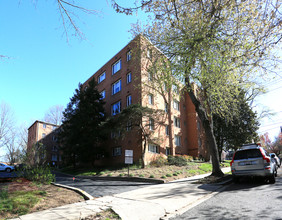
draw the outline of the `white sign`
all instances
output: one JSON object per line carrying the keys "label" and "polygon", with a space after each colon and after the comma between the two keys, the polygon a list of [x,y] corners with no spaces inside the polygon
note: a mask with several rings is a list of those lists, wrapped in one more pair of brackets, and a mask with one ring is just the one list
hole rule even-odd
{"label": "white sign", "polygon": [[125,157],[133,157],[133,150],[125,150]]}
{"label": "white sign", "polygon": [[125,164],[133,164],[133,150],[125,150]]}
{"label": "white sign", "polygon": [[125,157],[125,164],[133,164],[133,157]]}

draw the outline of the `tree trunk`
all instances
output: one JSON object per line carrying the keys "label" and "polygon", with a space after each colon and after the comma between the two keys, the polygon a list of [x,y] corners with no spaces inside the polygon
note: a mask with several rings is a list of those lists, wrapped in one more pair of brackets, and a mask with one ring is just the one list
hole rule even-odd
{"label": "tree trunk", "polygon": [[147,143],[147,139],[145,136],[144,141],[144,145],[142,151],[142,168],[145,168],[145,159],[146,147]]}
{"label": "tree trunk", "polygon": [[168,100],[167,104],[168,108],[168,118],[169,134],[169,142],[170,152],[171,150],[170,154],[174,156],[175,154],[175,149],[173,145],[172,129],[172,122],[171,115],[172,117],[171,110],[171,91],[170,89],[168,96]]}
{"label": "tree trunk", "polygon": [[196,111],[198,114],[199,118],[200,118],[204,129],[206,134],[207,142],[208,147],[211,154],[212,162],[212,175],[215,176],[219,176],[219,177],[224,175],[220,167],[218,151],[215,139],[213,132],[212,121],[209,120],[205,110],[198,99],[196,97],[192,89],[193,88],[188,88],[188,93],[192,101],[195,106]]}

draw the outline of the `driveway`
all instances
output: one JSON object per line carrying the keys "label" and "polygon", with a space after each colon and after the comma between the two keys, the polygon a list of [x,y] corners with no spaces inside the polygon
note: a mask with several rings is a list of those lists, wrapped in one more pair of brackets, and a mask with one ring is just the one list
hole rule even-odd
{"label": "driveway", "polygon": [[56,183],[57,183],[78,188],[85,191],[86,192],[92,196],[95,197],[111,196],[112,195],[137,189],[152,185],[156,185],[151,183],[135,182],[119,181],[99,180],[94,180],[79,178],[75,178],[75,181],[71,176],[58,173],[56,173]]}

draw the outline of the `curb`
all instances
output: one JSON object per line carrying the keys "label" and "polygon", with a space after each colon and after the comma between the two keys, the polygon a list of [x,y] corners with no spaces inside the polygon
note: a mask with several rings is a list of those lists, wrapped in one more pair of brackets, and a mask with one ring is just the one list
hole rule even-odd
{"label": "curb", "polygon": [[64,188],[75,191],[76,192],[83,196],[85,200],[92,200],[95,198],[93,197],[89,194],[86,192],[82,190],[77,188],[64,185],[55,183],[53,182],[51,182],[52,185]]}
{"label": "curb", "polygon": [[131,177],[98,177],[92,176],[94,177],[88,176],[76,176],[76,178],[81,178],[95,180],[100,180],[117,181],[122,181],[139,182],[144,182],[149,183],[162,184],[166,182],[163,180],[153,179],[147,178]]}

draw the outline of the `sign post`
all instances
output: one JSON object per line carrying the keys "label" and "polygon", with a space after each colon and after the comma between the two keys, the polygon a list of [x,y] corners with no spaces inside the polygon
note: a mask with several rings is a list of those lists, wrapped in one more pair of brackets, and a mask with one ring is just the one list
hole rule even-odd
{"label": "sign post", "polygon": [[128,178],[129,176],[129,165],[132,164],[133,164],[133,150],[125,150],[125,164],[128,164]]}

